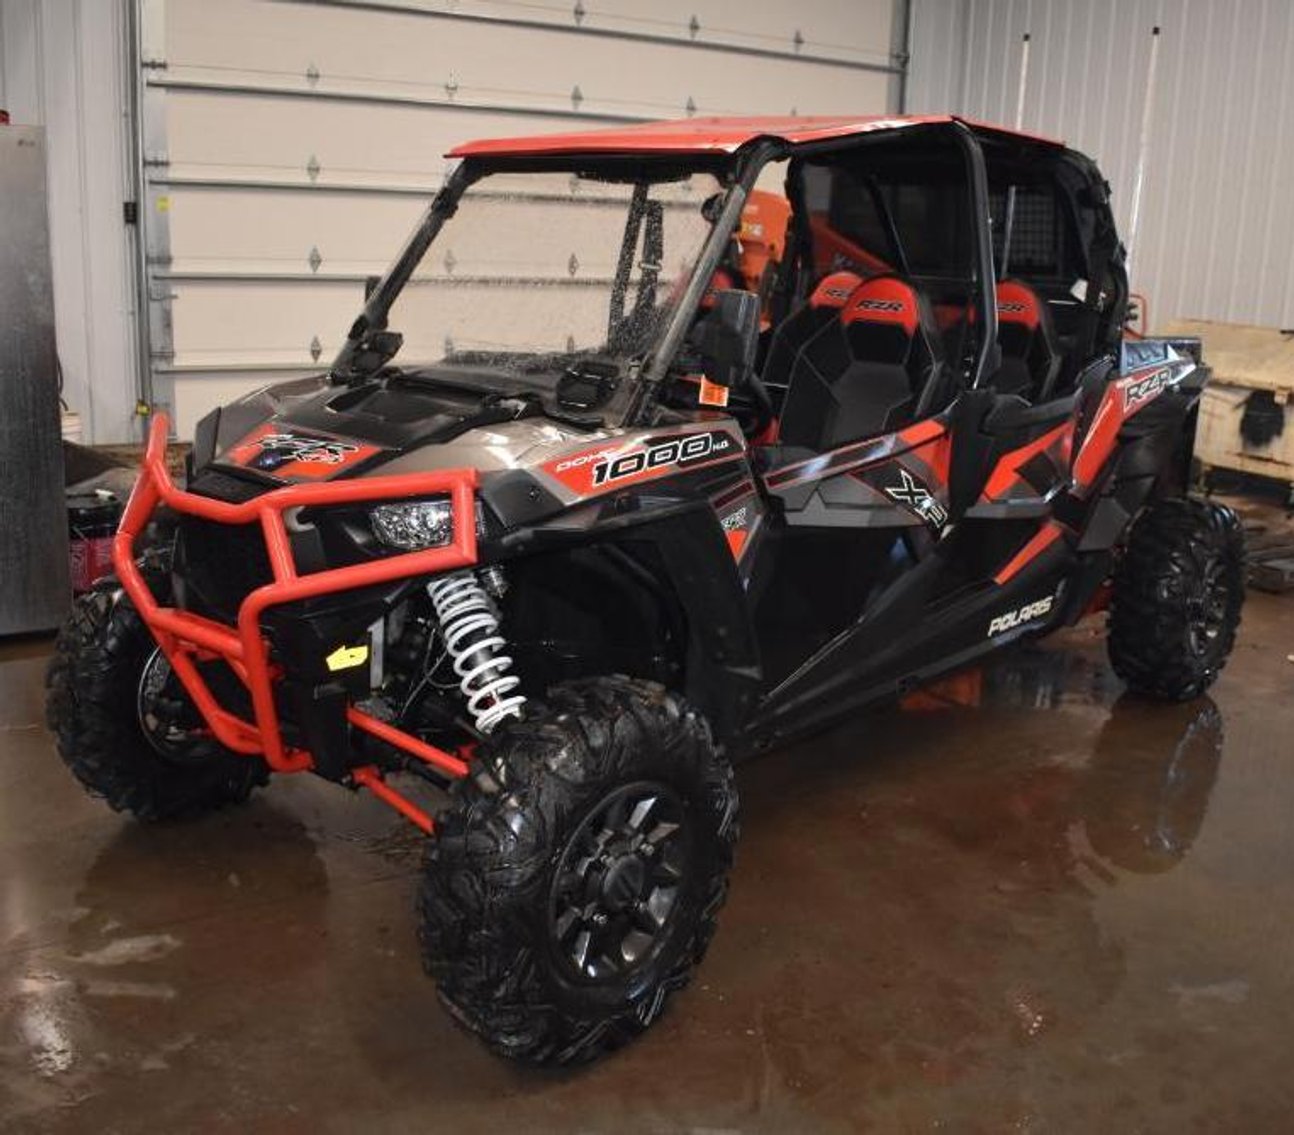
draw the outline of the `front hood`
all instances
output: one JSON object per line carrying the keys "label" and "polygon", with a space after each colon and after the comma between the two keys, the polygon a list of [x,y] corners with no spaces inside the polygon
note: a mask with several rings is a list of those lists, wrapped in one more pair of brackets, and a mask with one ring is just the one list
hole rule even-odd
{"label": "front hood", "polygon": [[389,380],[341,389],[322,377],[268,388],[222,410],[211,447],[215,466],[249,473],[268,482],[288,484],[376,473],[400,473],[469,466],[483,473],[528,465],[532,451],[607,438],[616,431],[568,426],[543,416],[536,403],[458,388]]}
{"label": "front hood", "polygon": [[[365,476],[470,468],[478,472],[485,497],[507,523],[526,520],[640,484],[742,459],[746,447],[738,425],[724,415],[647,427],[585,427],[544,416],[537,404],[464,390],[383,382],[342,389],[321,378],[266,389],[222,411],[215,427],[212,470],[238,473],[245,490],[249,478],[267,486]],[[198,477],[193,489],[222,497],[239,489],[225,477]],[[194,464],[202,471],[208,463],[198,454]],[[204,448],[201,436],[195,442],[195,453]]]}

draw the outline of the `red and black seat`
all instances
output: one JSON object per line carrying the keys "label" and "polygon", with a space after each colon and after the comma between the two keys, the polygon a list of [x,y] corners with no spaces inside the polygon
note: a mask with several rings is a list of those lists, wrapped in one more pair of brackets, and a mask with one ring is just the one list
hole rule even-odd
{"label": "red and black seat", "polygon": [[864,281],[861,276],[851,271],[843,270],[830,273],[820,279],[807,300],[788,314],[774,330],[769,345],[762,377],[778,405],[783,400],[798,354],[812,338],[835,319],[852,293]]}
{"label": "red and black seat", "polygon": [[823,280],[808,303],[785,322],[771,344],[765,382],[784,385],[780,431],[781,443],[824,451],[863,437],[888,432],[942,408],[946,383],[940,339],[930,305],[913,283],[897,275],[881,275],[860,282],[850,273],[838,273]]}
{"label": "red and black seat", "polygon": [[1056,338],[1048,306],[1030,286],[1019,280],[1007,279],[997,285],[999,328],[998,339],[1002,354],[1001,365],[991,384],[998,393],[1018,396],[1034,403],[1046,402],[1053,394],[1062,359],[1056,344]]}

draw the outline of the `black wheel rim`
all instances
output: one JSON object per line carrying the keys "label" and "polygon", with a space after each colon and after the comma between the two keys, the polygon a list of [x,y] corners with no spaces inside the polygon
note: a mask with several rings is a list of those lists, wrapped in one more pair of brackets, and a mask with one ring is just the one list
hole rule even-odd
{"label": "black wheel rim", "polygon": [[594,806],[568,841],[555,872],[549,906],[549,931],[553,948],[569,972],[584,982],[626,980],[657,954],[674,927],[691,859],[692,840],[686,807],[676,791],[655,782],[635,782],[613,790]]}
{"label": "black wheel rim", "polygon": [[151,747],[161,756],[171,761],[195,757],[195,745],[207,738],[205,727],[198,713],[177,679],[169,662],[159,647],[153,650],[144,665],[137,687],[136,708],[140,728]]}
{"label": "black wheel rim", "polygon": [[1218,555],[1208,555],[1200,562],[1197,578],[1189,588],[1185,597],[1187,616],[1187,634],[1189,650],[1197,657],[1205,657],[1213,651],[1225,628],[1229,596],[1224,562]]}

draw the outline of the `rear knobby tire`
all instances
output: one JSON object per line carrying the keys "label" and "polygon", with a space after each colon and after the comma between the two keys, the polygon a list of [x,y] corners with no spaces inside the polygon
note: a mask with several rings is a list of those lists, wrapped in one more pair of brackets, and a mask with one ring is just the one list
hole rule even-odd
{"label": "rear knobby tire", "polygon": [[459,783],[428,851],[417,909],[424,962],[451,1014],[501,1056],[538,1064],[577,1064],[619,1047],[650,1027],[670,994],[686,984],[715,932],[738,832],[738,802],[730,763],[717,752],[704,719],[679,698],[653,683],[607,676],[555,686],[545,704],[529,703],[524,721],[507,724],[482,744],[469,776]]}
{"label": "rear knobby tire", "polygon": [[1138,517],[1114,577],[1107,647],[1114,670],[1136,692],[1163,700],[1185,701],[1201,695],[1216,679],[1234,645],[1244,597],[1244,536],[1240,521],[1231,509],[1208,500],[1174,498],[1156,501]]}
{"label": "rear knobby tire", "polygon": [[145,732],[140,709],[140,682],[157,645],[117,580],[107,577],[78,599],[58,636],[47,674],[47,725],[54,734],[60,757],[84,787],[115,810],[149,821],[191,816],[246,800],[253,788],[266,782],[268,771],[262,759],[232,753],[199,731],[189,740],[169,739],[165,755]]}

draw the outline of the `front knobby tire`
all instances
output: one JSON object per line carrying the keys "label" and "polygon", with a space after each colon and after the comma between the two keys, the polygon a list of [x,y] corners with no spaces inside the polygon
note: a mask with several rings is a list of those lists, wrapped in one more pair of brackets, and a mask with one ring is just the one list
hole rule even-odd
{"label": "front knobby tire", "polygon": [[1161,499],[1147,508],[1134,523],[1126,550],[1114,576],[1107,647],[1114,670],[1133,691],[1163,700],[1184,701],[1200,696],[1216,679],[1233,648],[1244,598],[1245,553],[1243,527],[1233,510],[1208,500],[1190,499]]}
{"label": "front knobby tire", "polygon": [[657,684],[609,676],[554,686],[545,705],[531,702],[524,721],[507,724],[483,744],[469,776],[460,782],[428,851],[418,905],[423,960],[451,1014],[500,1055],[532,1063],[565,1064],[589,1060],[637,1037],[657,1019],[669,995],[686,984],[715,932],[738,834],[738,802],[731,765],[718,753],[702,716]]}
{"label": "front knobby tire", "polygon": [[[201,727],[195,712],[160,658],[151,634],[116,580],[108,577],[78,599],[58,636],[47,674],[46,717],[61,758],[82,785],[114,809],[148,822],[192,816],[246,800],[254,787],[267,781],[268,769],[261,759],[233,753],[212,740]],[[153,717],[149,697],[166,702],[194,727],[189,732],[172,724],[162,725]],[[146,676],[159,677],[156,690]]]}

